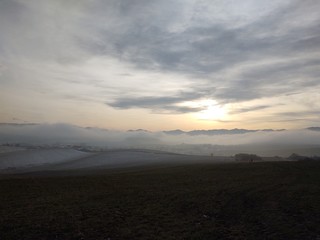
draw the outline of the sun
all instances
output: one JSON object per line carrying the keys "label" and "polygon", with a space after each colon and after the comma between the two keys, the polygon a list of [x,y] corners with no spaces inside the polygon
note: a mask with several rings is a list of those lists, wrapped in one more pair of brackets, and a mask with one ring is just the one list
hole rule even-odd
{"label": "sun", "polygon": [[203,109],[198,112],[194,113],[195,117],[200,120],[220,120],[224,118],[226,116],[227,112],[226,108],[225,108],[217,103],[217,101],[210,99],[202,99],[202,100],[186,102],[184,105],[190,107]]}
{"label": "sun", "polygon": [[218,105],[217,104],[215,101],[211,100],[209,101],[208,99],[204,105],[205,109],[197,113],[197,117],[202,120],[216,120],[223,119],[223,118],[226,114],[226,110],[222,107]]}
{"label": "sun", "polygon": [[222,119],[225,117],[226,113],[226,109],[224,108],[215,101],[210,99],[208,100],[202,100],[199,102],[200,106],[204,108],[205,109],[201,111],[196,114],[199,119],[204,120],[217,120]]}

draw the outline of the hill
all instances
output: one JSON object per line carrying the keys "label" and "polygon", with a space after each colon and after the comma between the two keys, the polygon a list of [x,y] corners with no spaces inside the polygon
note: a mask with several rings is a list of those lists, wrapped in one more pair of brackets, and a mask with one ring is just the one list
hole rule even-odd
{"label": "hill", "polygon": [[1,206],[0,233],[1,239],[121,239],[279,239],[318,239],[320,235],[320,161],[304,161],[302,162],[276,162],[213,164],[204,163],[162,167],[129,169],[120,171],[106,170],[98,171],[94,174],[70,177],[25,175],[7,175],[0,180],[0,198]]}

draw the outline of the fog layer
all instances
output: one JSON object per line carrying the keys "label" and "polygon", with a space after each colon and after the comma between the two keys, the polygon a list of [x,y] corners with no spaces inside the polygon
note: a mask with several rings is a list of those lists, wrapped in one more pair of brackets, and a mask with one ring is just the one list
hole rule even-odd
{"label": "fog layer", "polygon": [[219,134],[205,134],[191,135],[186,132],[181,132],[178,134],[169,134],[165,132],[151,132],[144,130],[119,131],[94,128],[86,128],[65,124],[0,124],[0,144],[11,143],[36,144],[66,144],[96,146],[108,148],[123,148],[134,147],[147,148],[151,146],[163,145],[195,144],[228,145],[226,146],[239,145],[281,145],[285,146],[292,145],[298,146],[313,145],[320,145],[320,131],[317,131],[313,128],[309,129],[291,130],[275,131],[271,130],[265,131],[242,131],[245,133],[229,134],[233,131],[223,130],[227,132],[220,131]]}

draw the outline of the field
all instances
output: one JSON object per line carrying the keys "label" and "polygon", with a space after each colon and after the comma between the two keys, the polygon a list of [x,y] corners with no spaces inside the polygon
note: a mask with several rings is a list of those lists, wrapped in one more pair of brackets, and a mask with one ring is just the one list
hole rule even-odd
{"label": "field", "polygon": [[314,161],[299,162],[262,162],[258,163],[198,164],[173,165],[115,170],[105,170],[87,173],[83,172],[77,176],[68,176],[56,173],[49,176],[42,174],[6,175],[0,178],[0,239],[138,239],[292,239],[320,239],[320,162]]}

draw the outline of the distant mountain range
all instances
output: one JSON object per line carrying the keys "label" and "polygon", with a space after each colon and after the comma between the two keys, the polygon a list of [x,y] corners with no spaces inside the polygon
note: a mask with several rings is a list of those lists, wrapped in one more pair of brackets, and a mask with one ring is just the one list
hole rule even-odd
{"label": "distant mountain range", "polygon": [[270,129],[260,129],[256,130],[240,129],[237,128],[233,129],[218,129],[204,130],[200,130],[184,131],[180,130],[180,129],[168,131],[163,131],[163,133],[171,135],[178,135],[185,134],[193,136],[198,135],[224,135],[241,134],[255,132],[263,131],[264,132],[285,131],[285,129],[276,129],[278,130]]}
{"label": "distant mountain range", "polygon": [[[243,129],[235,128],[233,129],[216,129],[202,130],[198,130],[184,131],[180,129],[163,131],[159,131],[162,133],[170,135],[181,135],[185,134],[190,136],[205,135],[228,135],[241,134],[257,132],[273,132],[286,131],[286,129]],[[0,126],[19,126],[23,127],[24,126],[45,125],[50,125],[50,124],[32,123],[0,123]],[[64,124],[74,127],[81,128],[89,130],[102,131],[108,131],[108,129],[93,127],[82,127],[74,125],[68,124]],[[145,129],[131,129],[126,132],[137,133],[151,133],[153,132]],[[305,129],[307,130],[314,131],[320,131],[320,127],[309,127]],[[53,125],[60,125],[58,124],[52,124]]]}
{"label": "distant mountain range", "polygon": [[[218,129],[202,130],[198,130],[184,131],[180,129],[173,130],[161,131],[159,132],[164,133],[170,135],[180,135],[185,134],[190,136],[205,135],[225,135],[240,134],[256,132],[270,132],[281,131],[285,131],[285,129],[276,129],[278,130],[270,129],[260,129],[256,130],[242,129],[234,128],[236,129]],[[131,130],[133,129],[126,131],[129,132],[134,132],[147,133],[151,133],[153,132],[143,129],[139,129]]]}

